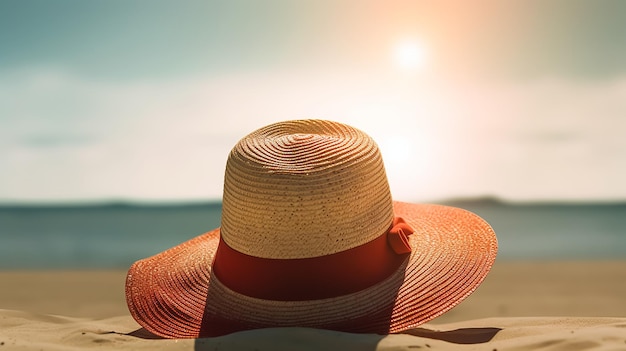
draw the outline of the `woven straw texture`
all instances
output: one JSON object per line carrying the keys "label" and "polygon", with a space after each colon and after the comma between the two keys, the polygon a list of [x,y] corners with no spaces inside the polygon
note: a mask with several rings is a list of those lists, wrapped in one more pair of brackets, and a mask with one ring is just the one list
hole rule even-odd
{"label": "woven straw texture", "polygon": [[[246,329],[286,326],[316,327],[350,332],[391,333],[408,329],[430,320],[449,310],[474,291],[486,276],[496,258],[497,240],[491,227],[475,214],[453,207],[392,202],[380,154],[374,142],[359,130],[336,123],[324,121],[292,121],[265,127],[245,137],[232,151],[226,167],[222,226],[154,256],[136,262],[129,270],[126,285],[126,297],[130,312],[140,325],[157,335],[180,338],[220,335]],[[360,291],[336,297],[302,301],[281,301],[253,298],[233,291],[219,281],[211,269],[220,238],[234,249],[251,256],[284,259],[314,257],[340,252],[369,242],[388,231],[394,216],[402,217],[416,231],[407,238],[412,250],[398,270],[386,279]]]}
{"label": "woven straw texture", "polygon": [[234,148],[229,156],[225,174],[221,233],[225,242],[237,251],[256,257],[284,259],[314,257],[340,252],[366,243],[377,237],[388,228],[393,218],[390,192],[381,155],[375,142],[364,133],[354,128],[334,122],[315,120],[301,120],[274,124],[260,129],[243,138]]}

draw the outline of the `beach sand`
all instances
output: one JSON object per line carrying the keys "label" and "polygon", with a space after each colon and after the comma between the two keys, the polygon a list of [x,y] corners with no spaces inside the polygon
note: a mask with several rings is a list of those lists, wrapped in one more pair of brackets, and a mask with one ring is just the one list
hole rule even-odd
{"label": "beach sand", "polygon": [[316,349],[335,350],[412,350],[420,349],[477,350],[626,350],[626,261],[534,262],[504,262],[497,262],[487,279],[475,293],[451,311],[427,324],[403,334],[385,336],[351,334],[303,328],[279,328],[241,332],[217,338],[190,340],[159,340],[144,331],[129,316],[124,299],[125,271],[0,271],[0,350],[50,350],[105,349],[130,350],[158,349],[187,350],[298,350]]}

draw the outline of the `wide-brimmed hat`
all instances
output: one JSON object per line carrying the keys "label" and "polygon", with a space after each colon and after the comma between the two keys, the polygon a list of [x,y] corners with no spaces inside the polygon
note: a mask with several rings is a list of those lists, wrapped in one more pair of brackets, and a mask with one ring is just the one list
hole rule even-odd
{"label": "wide-brimmed hat", "polygon": [[126,297],[130,313],[139,324],[152,333],[166,337],[186,338],[221,335],[242,330],[271,327],[311,327],[350,332],[387,334],[409,329],[443,314],[472,293],[484,279],[496,259],[497,243],[494,231],[483,219],[463,209],[438,205],[403,203],[392,200],[382,158],[376,143],[362,131],[340,123],[320,120],[297,120],[272,124],[253,132],[239,141],[229,155],[225,172],[221,226],[161,253],[134,263],[127,274]]}

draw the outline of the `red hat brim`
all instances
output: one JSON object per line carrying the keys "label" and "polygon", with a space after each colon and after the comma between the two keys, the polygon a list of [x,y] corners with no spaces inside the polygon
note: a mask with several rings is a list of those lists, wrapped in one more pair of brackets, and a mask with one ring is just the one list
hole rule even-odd
{"label": "red hat brim", "polygon": [[394,202],[394,215],[403,218],[416,232],[408,237],[412,252],[396,272],[380,283],[355,293],[337,297],[304,301],[283,301],[265,300],[246,296],[226,288],[212,273],[211,267],[219,241],[219,228],[206,233],[156,255],[136,262],[129,269],[126,284],[126,299],[131,314],[140,325],[156,335],[174,338],[190,338],[221,335],[246,329],[293,326],[319,328],[350,332],[386,334],[403,331],[427,322],[451,309],[472,293],[485,278],[495,260],[497,252],[497,240],[494,232],[487,222],[471,212],[454,207]]}

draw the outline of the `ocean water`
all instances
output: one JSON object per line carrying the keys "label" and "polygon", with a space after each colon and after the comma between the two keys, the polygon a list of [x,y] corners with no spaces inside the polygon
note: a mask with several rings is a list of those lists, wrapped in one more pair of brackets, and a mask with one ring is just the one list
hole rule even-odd
{"label": "ocean water", "polygon": [[[126,268],[134,261],[152,255],[209,230],[218,227],[220,223],[221,207],[219,203],[188,205],[130,205],[118,204],[79,206],[0,206],[0,269],[59,269]],[[486,219],[496,231],[499,242],[499,260],[528,259],[562,260],[575,259],[626,259],[626,204],[511,204],[488,200],[476,200],[447,203],[474,212]]]}

